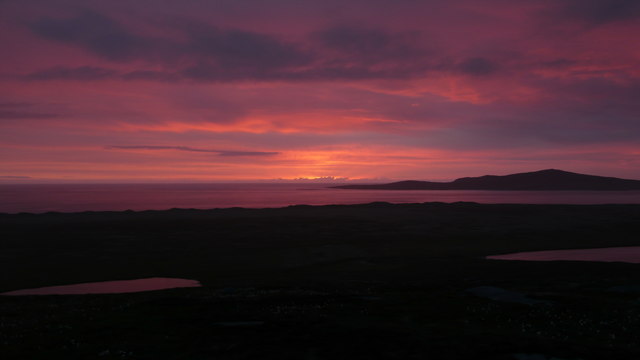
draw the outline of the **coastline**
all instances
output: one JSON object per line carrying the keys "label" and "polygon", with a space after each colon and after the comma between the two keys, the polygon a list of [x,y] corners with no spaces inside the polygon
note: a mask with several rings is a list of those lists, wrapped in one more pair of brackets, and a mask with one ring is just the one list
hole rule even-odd
{"label": "coastline", "polygon": [[115,185],[103,184],[85,184],[81,186],[53,184],[55,185],[27,185],[15,187],[0,185],[0,212],[11,213],[29,212],[44,213],[53,211],[62,212],[101,211],[124,211],[130,209],[136,211],[182,208],[206,209],[238,207],[251,208],[276,208],[299,204],[318,206],[334,204],[361,204],[375,202],[406,203],[441,202],[449,203],[462,201],[489,204],[511,203],[546,204],[640,204],[640,190],[620,191],[590,191],[574,190],[568,191],[460,190],[351,190],[329,188],[318,184],[301,187],[297,184],[200,184],[196,186],[188,184],[119,184]]}

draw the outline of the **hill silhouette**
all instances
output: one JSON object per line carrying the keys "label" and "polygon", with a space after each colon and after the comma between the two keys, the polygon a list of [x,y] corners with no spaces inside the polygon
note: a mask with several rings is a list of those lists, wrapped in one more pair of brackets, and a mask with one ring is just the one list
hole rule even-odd
{"label": "hill silhouette", "polygon": [[502,176],[488,175],[477,177],[466,177],[457,179],[451,182],[436,182],[409,180],[384,184],[350,185],[335,186],[332,188],[349,189],[395,190],[598,190],[602,191],[635,190],[640,190],[640,180],[633,180],[582,174],[553,169],[549,169],[532,172],[520,173]]}

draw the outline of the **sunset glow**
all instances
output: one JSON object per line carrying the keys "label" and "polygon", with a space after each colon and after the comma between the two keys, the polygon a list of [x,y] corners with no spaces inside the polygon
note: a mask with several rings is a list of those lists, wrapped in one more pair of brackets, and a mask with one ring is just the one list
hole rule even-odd
{"label": "sunset glow", "polygon": [[0,2],[0,40],[4,54],[0,59],[0,182],[158,182],[293,179],[415,179],[442,180],[487,174],[505,174],[551,168],[609,176],[640,179],[640,53],[635,45],[640,34],[640,4],[627,0],[493,1],[274,0],[166,1],[29,0]]}

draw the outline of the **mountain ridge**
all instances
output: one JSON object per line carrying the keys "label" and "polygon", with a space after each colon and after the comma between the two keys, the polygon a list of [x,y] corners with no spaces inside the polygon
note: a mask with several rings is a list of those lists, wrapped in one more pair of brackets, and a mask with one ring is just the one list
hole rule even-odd
{"label": "mountain ridge", "polygon": [[332,188],[347,189],[390,190],[584,190],[607,191],[640,190],[640,180],[634,180],[583,174],[555,169],[546,169],[537,171],[504,175],[485,175],[477,177],[465,177],[456,179],[450,182],[437,182],[413,180],[407,180],[384,184],[350,185],[333,186]]}

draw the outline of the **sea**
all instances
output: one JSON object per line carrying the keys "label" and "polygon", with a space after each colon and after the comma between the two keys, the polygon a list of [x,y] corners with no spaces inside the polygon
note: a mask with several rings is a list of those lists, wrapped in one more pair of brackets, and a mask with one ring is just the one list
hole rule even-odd
{"label": "sea", "polygon": [[26,213],[143,210],[164,210],[174,208],[205,209],[238,207],[251,208],[274,208],[295,205],[359,204],[375,202],[406,203],[441,202],[513,203],[534,204],[640,204],[640,191],[495,191],[457,190],[352,190],[331,188],[332,184],[306,183],[213,183],[207,184],[38,184],[0,185],[0,213]]}

